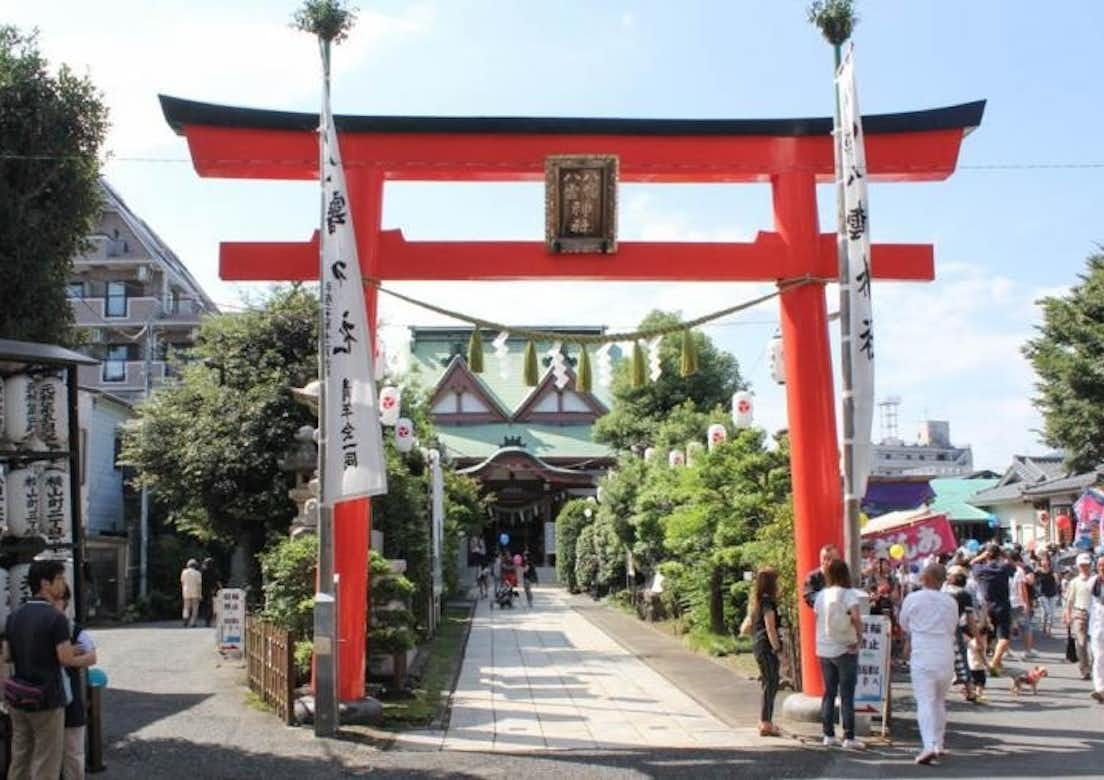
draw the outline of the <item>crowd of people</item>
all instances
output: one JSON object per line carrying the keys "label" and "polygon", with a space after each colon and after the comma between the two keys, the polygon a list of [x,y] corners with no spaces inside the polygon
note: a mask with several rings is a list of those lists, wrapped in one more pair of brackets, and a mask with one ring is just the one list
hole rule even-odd
{"label": "crowd of people", "polygon": [[523,587],[527,606],[531,608],[533,603],[532,587],[538,580],[536,568],[531,562],[528,551],[511,556],[508,550],[503,550],[489,561],[480,562],[477,582],[480,598],[486,598],[491,594],[498,606],[512,606],[513,600],[517,595],[517,587]]}
{"label": "crowd of people", "polygon": [[[820,566],[804,578],[803,601],[816,614],[816,650],[825,687],[821,708],[824,745],[860,750],[866,746],[855,737],[854,700],[863,611],[886,616],[890,624],[893,664],[910,672],[922,745],[915,761],[926,765],[945,755],[946,696],[957,684],[967,702],[986,704],[985,688],[992,678],[1009,676],[1003,665],[1017,652],[1030,665],[1009,677],[1013,694],[1035,687],[1048,673],[1046,665],[1036,663],[1035,635],[1067,637],[1067,661],[1077,663],[1081,679],[1092,683],[1091,698],[1104,704],[1104,553],[1095,559],[1088,550],[1039,544],[1035,549],[992,543],[983,547],[976,544],[909,564],[893,558],[888,547],[864,544],[862,566],[855,579],[836,546],[827,544],[820,552]],[[768,567],[757,572],[748,621],[764,694],[759,729],[764,737],[780,734],[773,722],[774,699],[779,685],[780,635],[777,572]],[[837,712],[843,730],[842,741],[836,735]]]}

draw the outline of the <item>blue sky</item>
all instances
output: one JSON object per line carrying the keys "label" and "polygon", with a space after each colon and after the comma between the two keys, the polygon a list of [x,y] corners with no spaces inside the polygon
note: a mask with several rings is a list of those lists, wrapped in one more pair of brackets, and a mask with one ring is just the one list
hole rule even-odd
{"label": "blue sky", "polygon": [[[909,441],[923,416],[950,420],[955,443],[974,445],[976,465],[1002,470],[1012,453],[1043,451],[1032,431],[1040,422],[1030,405],[1032,373],[1018,352],[1038,318],[1036,298],[1068,288],[1101,237],[1104,167],[1037,168],[1032,165],[1102,163],[1099,32],[1104,26],[1104,3],[1071,1],[1051,3],[939,0],[907,3],[865,0],[855,39],[860,103],[868,114],[920,109],[988,98],[984,123],[963,144],[960,170],[946,183],[877,185],[871,192],[872,235],[876,241],[933,242],[938,280],[930,285],[883,284],[874,289],[879,338],[877,395],[901,395],[901,433]],[[360,25],[336,53],[334,107],[343,113],[683,117],[826,116],[832,109],[831,51],[804,19],[805,0],[706,2],[361,2]],[[107,175],[128,202],[171,245],[219,302],[240,306],[242,290],[216,278],[219,240],[303,240],[317,220],[317,191],[311,184],[200,180],[185,161],[186,145],[169,131],[160,115],[156,93],[269,108],[317,110],[318,58],[312,40],[286,27],[294,2],[24,2],[1,1],[4,18],[26,28],[37,24],[47,56],[86,71],[103,87],[114,118]],[[404,288],[434,302],[511,322],[634,324],[652,307],[678,309],[691,317],[760,293],[754,285],[421,285]],[[542,190],[536,185],[408,185],[389,185],[383,221],[412,238],[542,238]],[[742,240],[771,225],[769,190],[763,186],[636,186],[623,187],[620,234],[627,239]],[[763,351],[777,320],[777,305],[769,303],[707,331],[737,356],[757,395],[759,420],[772,429],[786,421],[782,392],[769,381]],[[382,316],[393,325],[439,321],[385,300]],[[833,191],[821,187],[821,228],[831,224]]]}

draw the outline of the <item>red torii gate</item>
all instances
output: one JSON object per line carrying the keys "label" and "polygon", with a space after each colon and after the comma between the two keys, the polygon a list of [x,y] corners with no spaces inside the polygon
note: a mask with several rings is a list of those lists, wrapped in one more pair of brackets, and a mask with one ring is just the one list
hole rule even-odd
{"label": "red torii gate", "polygon": [[[364,277],[385,280],[485,280],[568,279],[678,281],[783,281],[811,275],[820,282],[789,288],[780,297],[795,514],[795,538],[799,576],[817,566],[820,545],[842,542],[842,501],[832,373],[824,285],[839,277],[835,234],[819,232],[815,185],[833,181],[832,121],[828,118],[777,120],[655,120],[572,118],[466,118],[336,116]],[[752,243],[620,242],[612,255],[557,255],[546,252],[544,242],[407,242],[399,231],[380,230],[384,180],[461,181],[543,181],[547,155],[617,154],[622,182],[770,182],[776,230],[759,233]],[[292,180],[318,179],[318,115],[221,106],[160,96],[164,117],[177,133],[186,137],[197,174],[208,177]],[[981,123],[984,101],[939,109],[863,117],[869,178],[874,181],[940,181],[954,172],[963,136]],[[344,701],[364,696],[366,572],[370,506],[365,500],[340,504],[335,514],[335,572],[341,575],[339,696]],[[317,232],[309,243],[222,243],[219,274],[230,281],[315,280],[318,272]],[[931,245],[879,244],[872,250],[872,275],[881,280],[931,281],[935,276]],[[819,694],[822,688],[815,650],[813,614],[801,607],[802,655],[805,692]],[[366,288],[369,325],[376,327],[377,293]]]}

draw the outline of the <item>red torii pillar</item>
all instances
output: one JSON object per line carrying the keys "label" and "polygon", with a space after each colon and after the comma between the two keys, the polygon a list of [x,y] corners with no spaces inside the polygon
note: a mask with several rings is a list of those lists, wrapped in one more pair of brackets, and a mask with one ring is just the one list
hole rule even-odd
{"label": "red torii pillar", "polygon": [[[796,555],[799,578],[817,566],[820,545],[842,542],[842,506],[831,358],[824,284],[838,277],[835,235],[819,233],[815,186],[833,180],[830,119],[766,120],[648,120],[369,117],[337,117],[364,277],[387,280],[484,280],[567,279],[677,281],[785,281],[808,276],[818,281],[785,290],[780,297],[794,498]],[[542,242],[406,242],[399,231],[381,231],[383,180],[540,181],[547,154],[619,154],[621,180],[656,182],[771,182],[775,233],[760,233],[752,243],[620,243],[615,255],[549,255]],[[317,179],[317,116],[226,107],[161,97],[166,120],[187,139],[197,172],[203,176],[286,179]],[[952,174],[963,136],[980,123],[984,102],[928,111],[864,117],[869,177],[875,181],[936,181]],[[339,505],[335,518],[335,571],[341,576],[339,694],[343,701],[363,697],[367,585],[366,560],[371,510],[366,500]],[[317,233],[311,242],[223,243],[220,256],[221,277],[240,281],[317,279]],[[920,281],[935,278],[930,245],[875,245],[870,261],[873,278]],[[812,695],[822,692],[812,612],[801,606],[803,689]],[[366,290],[369,326],[376,328],[376,290]]]}

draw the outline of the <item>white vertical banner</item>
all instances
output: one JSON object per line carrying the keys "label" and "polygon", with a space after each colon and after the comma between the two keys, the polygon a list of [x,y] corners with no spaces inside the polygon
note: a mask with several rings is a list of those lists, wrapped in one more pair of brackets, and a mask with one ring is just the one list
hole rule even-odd
{"label": "white vertical banner", "polygon": [[840,108],[841,157],[840,174],[843,180],[845,219],[843,227],[847,250],[847,284],[844,291],[850,302],[850,336],[842,346],[850,358],[852,383],[851,396],[853,403],[853,434],[849,442],[844,431],[845,443],[852,447],[852,485],[845,485],[845,494],[862,500],[872,464],[872,426],[874,410],[874,344],[871,290],[870,256],[871,246],[868,215],[867,173],[861,117],[857,96],[854,67],[854,45],[849,45],[836,76]]}
{"label": "white vertical banner", "polygon": [[442,565],[443,543],[444,507],[444,489],[443,472],[439,450],[433,449],[429,451],[429,461],[431,468],[431,515],[433,566],[432,577],[434,595],[441,595],[443,591],[443,570]]}
{"label": "white vertical banner", "polygon": [[321,292],[322,318],[322,358],[325,387],[324,401],[325,471],[323,475],[322,498],[329,507],[338,501],[387,493],[386,469],[373,363],[374,347],[368,327],[363,286],[345,177],[327,93],[322,112],[323,198]]}

